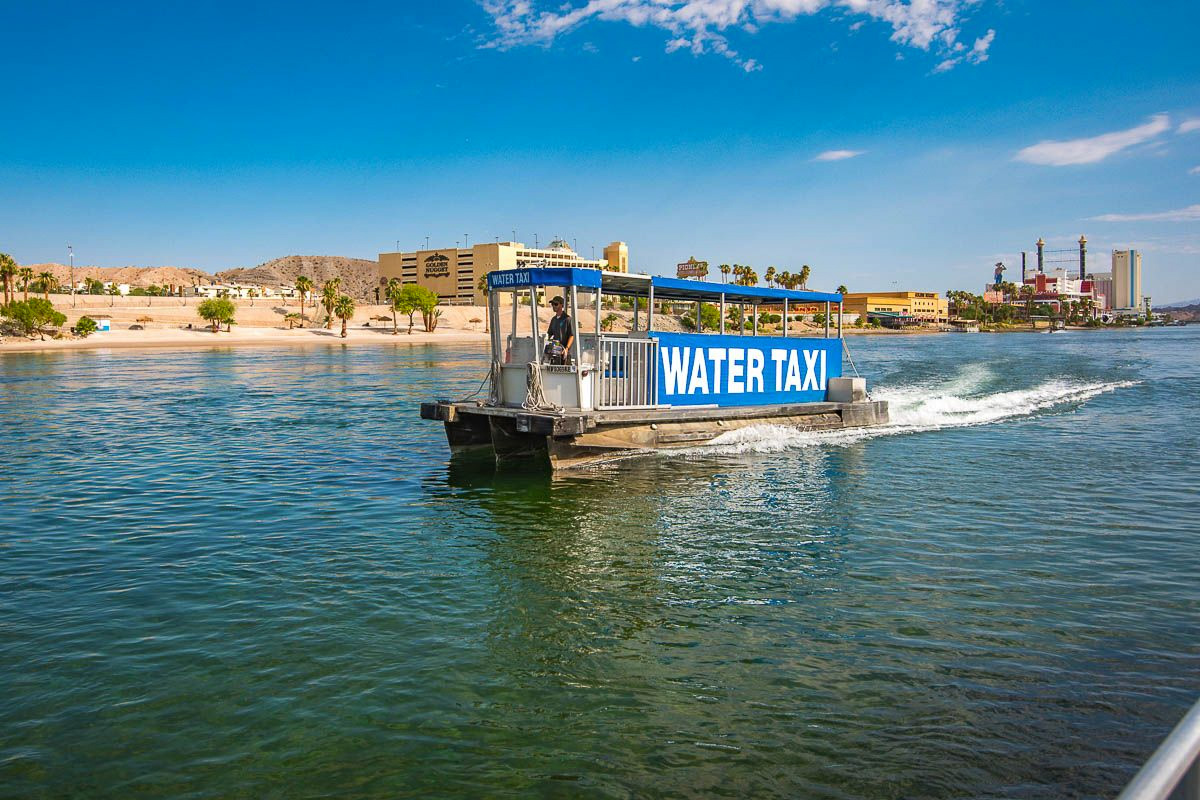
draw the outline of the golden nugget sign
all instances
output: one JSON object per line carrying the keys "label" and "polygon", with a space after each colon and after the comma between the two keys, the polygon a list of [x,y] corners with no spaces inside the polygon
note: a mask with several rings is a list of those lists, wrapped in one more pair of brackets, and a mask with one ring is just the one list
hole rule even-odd
{"label": "golden nugget sign", "polygon": [[450,259],[446,256],[440,253],[436,253],[426,258],[424,262],[424,278],[447,276],[450,274]]}
{"label": "golden nugget sign", "polygon": [[681,278],[692,277],[705,277],[708,273],[708,261],[698,261],[693,257],[689,257],[688,261],[677,264],[677,277]]}

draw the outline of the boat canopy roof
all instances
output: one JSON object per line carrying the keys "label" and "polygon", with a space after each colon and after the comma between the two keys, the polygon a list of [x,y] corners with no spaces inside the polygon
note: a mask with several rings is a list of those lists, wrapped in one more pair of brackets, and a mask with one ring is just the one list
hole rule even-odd
{"label": "boat canopy roof", "polygon": [[603,292],[613,294],[647,296],[652,288],[656,299],[679,301],[719,301],[723,294],[727,302],[757,303],[790,301],[797,302],[827,302],[840,303],[843,299],[840,293],[793,290],[715,283],[658,276],[603,271],[590,268],[529,268],[489,272],[488,277],[488,289],[517,289],[541,286],[575,286],[587,288],[600,288]]}

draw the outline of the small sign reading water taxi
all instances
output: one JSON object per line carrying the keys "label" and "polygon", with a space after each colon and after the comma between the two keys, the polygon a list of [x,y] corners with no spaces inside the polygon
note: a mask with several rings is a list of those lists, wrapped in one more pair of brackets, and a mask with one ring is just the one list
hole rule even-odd
{"label": "small sign reading water taxi", "polygon": [[736,406],[815,402],[825,401],[828,379],[842,376],[841,341],[837,339],[793,339],[722,335],[654,333],[653,337],[658,340],[658,403],[678,406],[701,405]]}

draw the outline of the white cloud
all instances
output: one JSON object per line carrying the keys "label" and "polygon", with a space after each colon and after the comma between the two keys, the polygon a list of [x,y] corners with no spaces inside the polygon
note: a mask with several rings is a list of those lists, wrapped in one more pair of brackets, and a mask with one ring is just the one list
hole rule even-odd
{"label": "white cloud", "polygon": [[837,161],[849,159],[862,155],[865,151],[844,149],[840,150],[831,150],[823,152],[816,156],[813,160],[821,162]]}
{"label": "white cloud", "polygon": [[1200,175],[1200,166],[1192,167],[1188,172],[1188,174],[1193,175]]}
{"label": "white cloud", "polygon": [[1168,114],[1162,113],[1153,116],[1144,124],[1127,130],[1108,133],[1093,137],[1061,141],[1046,140],[1020,150],[1015,156],[1015,160],[1033,164],[1059,166],[1095,163],[1130,147],[1152,140],[1170,128]]}
{"label": "white cloud", "polygon": [[1200,130],[1200,118],[1194,118],[1183,121],[1178,127],[1177,133],[1182,134]]}
{"label": "white cloud", "polygon": [[[503,49],[524,45],[548,45],[560,36],[592,20],[623,22],[638,27],[652,26],[668,32],[667,53],[686,49],[694,54],[713,53],[725,56],[750,72],[761,68],[755,59],[744,59],[729,44],[725,31],[739,28],[752,35],[763,23],[786,22],[833,8],[843,9],[850,15],[888,23],[892,29],[891,41],[902,45],[933,52],[952,62],[947,69],[964,60],[974,63],[984,62],[996,32],[990,30],[968,50],[958,39],[965,10],[976,5],[980,0],[573,0],[557,6],[554,0],[479,0],[494,22],[497,34],[482,46]],[[863,21],[859,19],[849,26],[857,31]]]}
{"label": "white cloud", "polygon": [[1134,214],[1107,214],[1089,218],[1094,221],[1113,222],[1147,222],[1156,221],[1183,222],[1200,221],[1200,204],[1195,204],[1185,208],[1162,212],[1158,212]]}

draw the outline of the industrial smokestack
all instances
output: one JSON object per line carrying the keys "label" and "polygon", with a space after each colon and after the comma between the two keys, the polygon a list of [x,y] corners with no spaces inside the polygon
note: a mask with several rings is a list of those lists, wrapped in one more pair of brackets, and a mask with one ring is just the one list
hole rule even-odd
{"label": "industrial smokestack", "polygon": [[1021,252],[1022,276],[1022,283],[1023,285],[1026,279],[1027,261],[1027,254],[1026,250]]}
{"label": "industrial smokestack", "polygon": [[1080,270],[1079,279],[1083,281],[1086,277],[1086,247],[1087,241],[1085,236],[1081,235],[1079,242],[1079,272]]}
{"label": "industrial smokestack", "polygon": [[1036,243],[1037,249],[1038,273],[1044,273],[1044,250],[1045,242],[1040,236]]}

